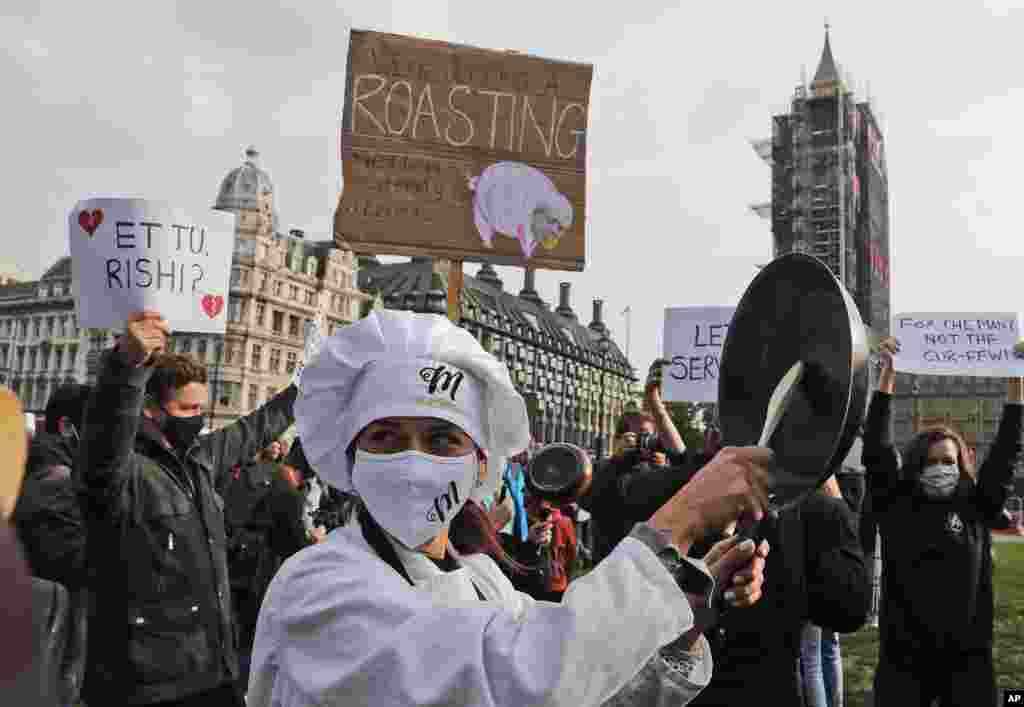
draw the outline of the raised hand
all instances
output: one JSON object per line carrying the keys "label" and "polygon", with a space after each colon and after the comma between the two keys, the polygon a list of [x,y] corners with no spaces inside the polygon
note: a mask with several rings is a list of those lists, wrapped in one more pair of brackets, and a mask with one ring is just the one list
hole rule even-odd
{"label": "raised hand", "polygon": [[158,312],[142,311],[130,315],[127,320],[124,335],[120,337],[117,347],[117,352],[123,364],[129,367],[137,367],[148,363],[153,357],[166,349],[167,339],[170,333],[169,325]]}

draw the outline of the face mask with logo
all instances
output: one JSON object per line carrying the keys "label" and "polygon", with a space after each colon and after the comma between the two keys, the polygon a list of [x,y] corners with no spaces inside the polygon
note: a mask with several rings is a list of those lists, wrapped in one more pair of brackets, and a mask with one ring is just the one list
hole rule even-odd
{"label": "face mask with logo", "polygon": [[391,454],[372,454],[357,449],[351,482],[375,521],[386,531],[406,547],[414,549],[433,540],[445,529],[449,527],[453,518],[465,504],[476,483],[479,471],[478,455],[473,453],[460,457],[439,457],[412,450]]}
{"label": "face mask with logo", "polygon": [[162,431],[173,447],[182,452],[189,449],[203,428],[204,420],[202,415],[183,417],[172,416],[164,410],[164,419],[162,427]]}
{"label": "face mask with logo", "polygon": [[954,493],[959,483],[960,477],[958,465],[940,464],[927,466],[921,473],[919,483],[924,494],[930,498],[937,499],[950,498]]}

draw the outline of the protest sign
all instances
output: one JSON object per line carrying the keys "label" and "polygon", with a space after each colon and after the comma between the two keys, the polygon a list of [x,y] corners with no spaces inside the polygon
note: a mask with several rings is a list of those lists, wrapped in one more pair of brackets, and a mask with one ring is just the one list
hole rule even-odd
{"label": "protest sign", "polygon": [[172,330],[202,333],[224,333],[227,319],[229,278],[234,237],[233,215],[210,211],[199,220],[168,204],[142,199],[98,198],[79,202],[69,214],[69,241],[78,321],[85,328],[120,329],[130,313],[145,310],[158,311],[167,320]]}
{"label": "protest sign", "polygon": [[894,369],[899,372],[948,376],[1001,377],[1024,376],[1024,360],[1014,352],[1014,347],[1020,338],[1020,315],[1015,313],[927,313],[916,312],[899,314],[893,318],[892,331],[900,346],[900,351],[894,358]]}
{"label": "protest sign", "polygon": [[714,306],[710,307],[679,307],[665,309],[664,358],[670,362],[663,372],[663,398],[667,401],[718,402],[718,375],[722,348],[735,307]]}
{"label": "protest sign", "polygon": [[351,31],[341,138],[344,185],[335,214],[334,235],[339,246],[361,253],[425,256],[451,260],[477,261],[563,270],[583,270],[585,257],[585,144],[592,66],[355,29]]}

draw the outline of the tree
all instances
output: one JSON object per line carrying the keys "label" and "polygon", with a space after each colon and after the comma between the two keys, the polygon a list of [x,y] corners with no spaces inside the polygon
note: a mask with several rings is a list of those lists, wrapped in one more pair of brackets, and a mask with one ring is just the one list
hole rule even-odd
{"label": "tree", "polygon": [[703,448],[704,440],[704,431],[701,412],[704,406],[690,402],[667,402],[666,407],[670,416],[688,450],[695,450]]}

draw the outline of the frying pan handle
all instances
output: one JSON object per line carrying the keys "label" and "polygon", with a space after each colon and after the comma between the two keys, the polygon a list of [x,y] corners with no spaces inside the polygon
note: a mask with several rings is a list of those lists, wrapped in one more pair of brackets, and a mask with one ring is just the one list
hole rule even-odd
{"label": "frying pan handle", "polygon": [[[764,520],[750,523],[741,527],[737,527],[736,534],[738,538],[738,544],[743,542],[749,539],[754,541],[756,548],[764,539],[764,525],[763,527]],[[721,587],[716,587],[716,594],[714,604],[720,618],[732,609],[724,599],[724,593],[728,588],[726,585]],[[768,513],[774,521],[778,519],[778,511],[771,509]]]}

